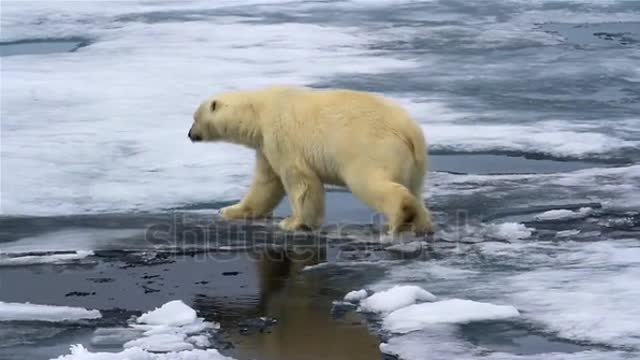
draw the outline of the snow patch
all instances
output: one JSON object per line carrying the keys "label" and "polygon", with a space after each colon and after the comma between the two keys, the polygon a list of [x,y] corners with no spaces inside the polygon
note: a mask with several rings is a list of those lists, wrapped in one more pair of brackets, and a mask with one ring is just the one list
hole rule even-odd
{"label": "snow patch", "polygon": [[163,353],[154,353],[146,351],[140,348],[130,348],[118,353],[109,353],[105,352],[95,353],[89,351],[81,345],[72,345],[70,354],[57,357],[54,360],[142,360],[233,360],[232,358],[221,355],[217,350],[213,349],[202,350],[198,349],[187,351]]}
{"label": "snow patch", "polygon": [[396,244],[385,248],[385,250],[390,251],[401,253],[414,253],[420,251],[424,248],[424,243],[421,241],[410,241],[412,242]]}
{"label": "snow patch", "polygon": [[117,353],[91,353],[80,345],[71,346],[71,354],[59,357],[58,360],[113,359],[196,359],[209,360],[230,359],[219,354],[217,350],[211,349],[197,349],[210,346],[208,333],[219,329],[219,325],[197,317],[196,311],[179,300],[174,300],[142,315],[129,325],[129,328],[108,330],[98,329],[92,342],[97,344],[113,341],[123,340],[128,341],[123,344],[124,351]]}
{"label": "snow patch", "polygon": [[587,216],[594,210],[588,207],[583,207],[576,211],[573,211],[565,209],[552,210],[541,213],[535,216],[536,220],[569,220],[583,218]]}
{"label": "snow patch", "polygon": [[96,319],[101,318],[101,313],[97,310],[90,310],[79,307],[45,305],[41,305],[26,303],[10,303],[0,302],[0,321],[48,321],[52,322],[71,321],[87,319]]}
{"label": "snow patch", "polygon": [[399,285],[387,290],[378,292],[361,301],[360,306],[361,311],[377,313],[389,313],[401,308],[423,301],[434,301],[437,299],[434,295],[418,286],[410,285]]}
{"label": "snow patch", "polygon": [[492,225],[491,229],[495,237],[506,240],[517,240],[526,238],[530,237],[534,230],[534,229],[526,227],[524,224],[518,223],[509,222],[505,223]]}
{"label": "snow patch", "polygon": [[362,290],[355,290],[350,292],[345,295],[344,300],[345,301],[353,303],[358,302],[366,298],[368,294],[366,290],[364,289],[360,289]]}
{"label": "snow patch", "polygon": [[154,310],[141,315],[136,321],[141,324],[158,325],[177,326],[186,325],[192,323],[196,320],[197,316],[196,312],[191,308],[179,300],[175,300],[169,302]]}
{"label": "snow patch", "polygon": [[515,307],[507,305],[497,305],[493,304],[460,299],[453,299],[436,302],[417,304],[402,308],[395,311],[386,316],[383,321],[383,327],[388,330],[395,333],[406,333],[418,330],[434,324],[455,324],[486,320],[499,320],[519,316],[519,312]]}
{"label": "snow patch", "polygon": [[17,256],[11,257],[0,255],[0,266],[18,266],[44,264],[64,264],[84,259],[87,257],[94,255],[93,251],[76,251],[75,253],[65,254],[41,255]]}

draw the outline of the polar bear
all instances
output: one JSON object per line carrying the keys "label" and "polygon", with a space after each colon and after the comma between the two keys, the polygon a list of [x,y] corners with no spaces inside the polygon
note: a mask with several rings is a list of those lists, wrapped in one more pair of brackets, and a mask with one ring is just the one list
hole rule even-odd
{"label": "polar bear", "polygon": [[244,145],[256,150],[256,162],[254,178],[247,195],[238,203],[222,209],[221,214],[227,218],[241,219],[267,217],[287,193],[294,213],[279,223],[280,228],[287,231],[316,229],[322,224],[324,215],[324,184],[346,186],[357,198],[386,216],[390,232],[414,231],[420,233],[433,232],[434,228],[430,214],[423,202],[421,196],[427,164],[427,146],[422,130],[401,107],[378,95],[358,91],[338,89],[320,90],[303,87],[275,86],[256,90],[229,92],[207,99],[197,108],[188,136],[193,141],[224,141]]}

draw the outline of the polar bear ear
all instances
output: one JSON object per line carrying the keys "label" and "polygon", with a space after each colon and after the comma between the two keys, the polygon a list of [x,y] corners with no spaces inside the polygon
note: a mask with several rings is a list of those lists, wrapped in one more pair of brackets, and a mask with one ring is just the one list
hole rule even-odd
{"label": "polar bear ear", "polygon": [[210,105],[210,108],[211,112],[215,111],[215,110],[217,106],[217,101],[215,100],[213,100]]}

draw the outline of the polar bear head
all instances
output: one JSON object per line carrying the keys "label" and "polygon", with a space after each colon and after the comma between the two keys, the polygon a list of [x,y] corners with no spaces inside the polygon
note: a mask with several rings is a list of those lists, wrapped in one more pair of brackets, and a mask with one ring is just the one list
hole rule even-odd
{"label": "polar bear head", "polygon": [[252,101],[250,94],[238,92],[236,93],[227,93],[210,98],[201,103],[195,112],[193,116],[194,121],[188,133],[188,137],[192,142],[209,141],[226,141],[243,144],[248,146],[255,147],[259,146],[259,139],[261,136],[259,129],[258,118],[255,105]]}

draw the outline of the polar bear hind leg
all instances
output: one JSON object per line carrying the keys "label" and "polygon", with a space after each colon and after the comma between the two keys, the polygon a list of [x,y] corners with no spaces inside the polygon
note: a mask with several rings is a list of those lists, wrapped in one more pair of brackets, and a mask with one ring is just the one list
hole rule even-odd
{"label": "polar bear hind leg", "polygon": [[429,215],[424,205],[408,188],[403,185],[383,177],[373,178],[366,178],[351,180],[348,184],[351,191],[362,201],[373,208],[385,214],[389,223],[389,229],[391,233],[399,233],[405,231],[413,231],[417,233],[429,233],[433,232],[433,225]]}

